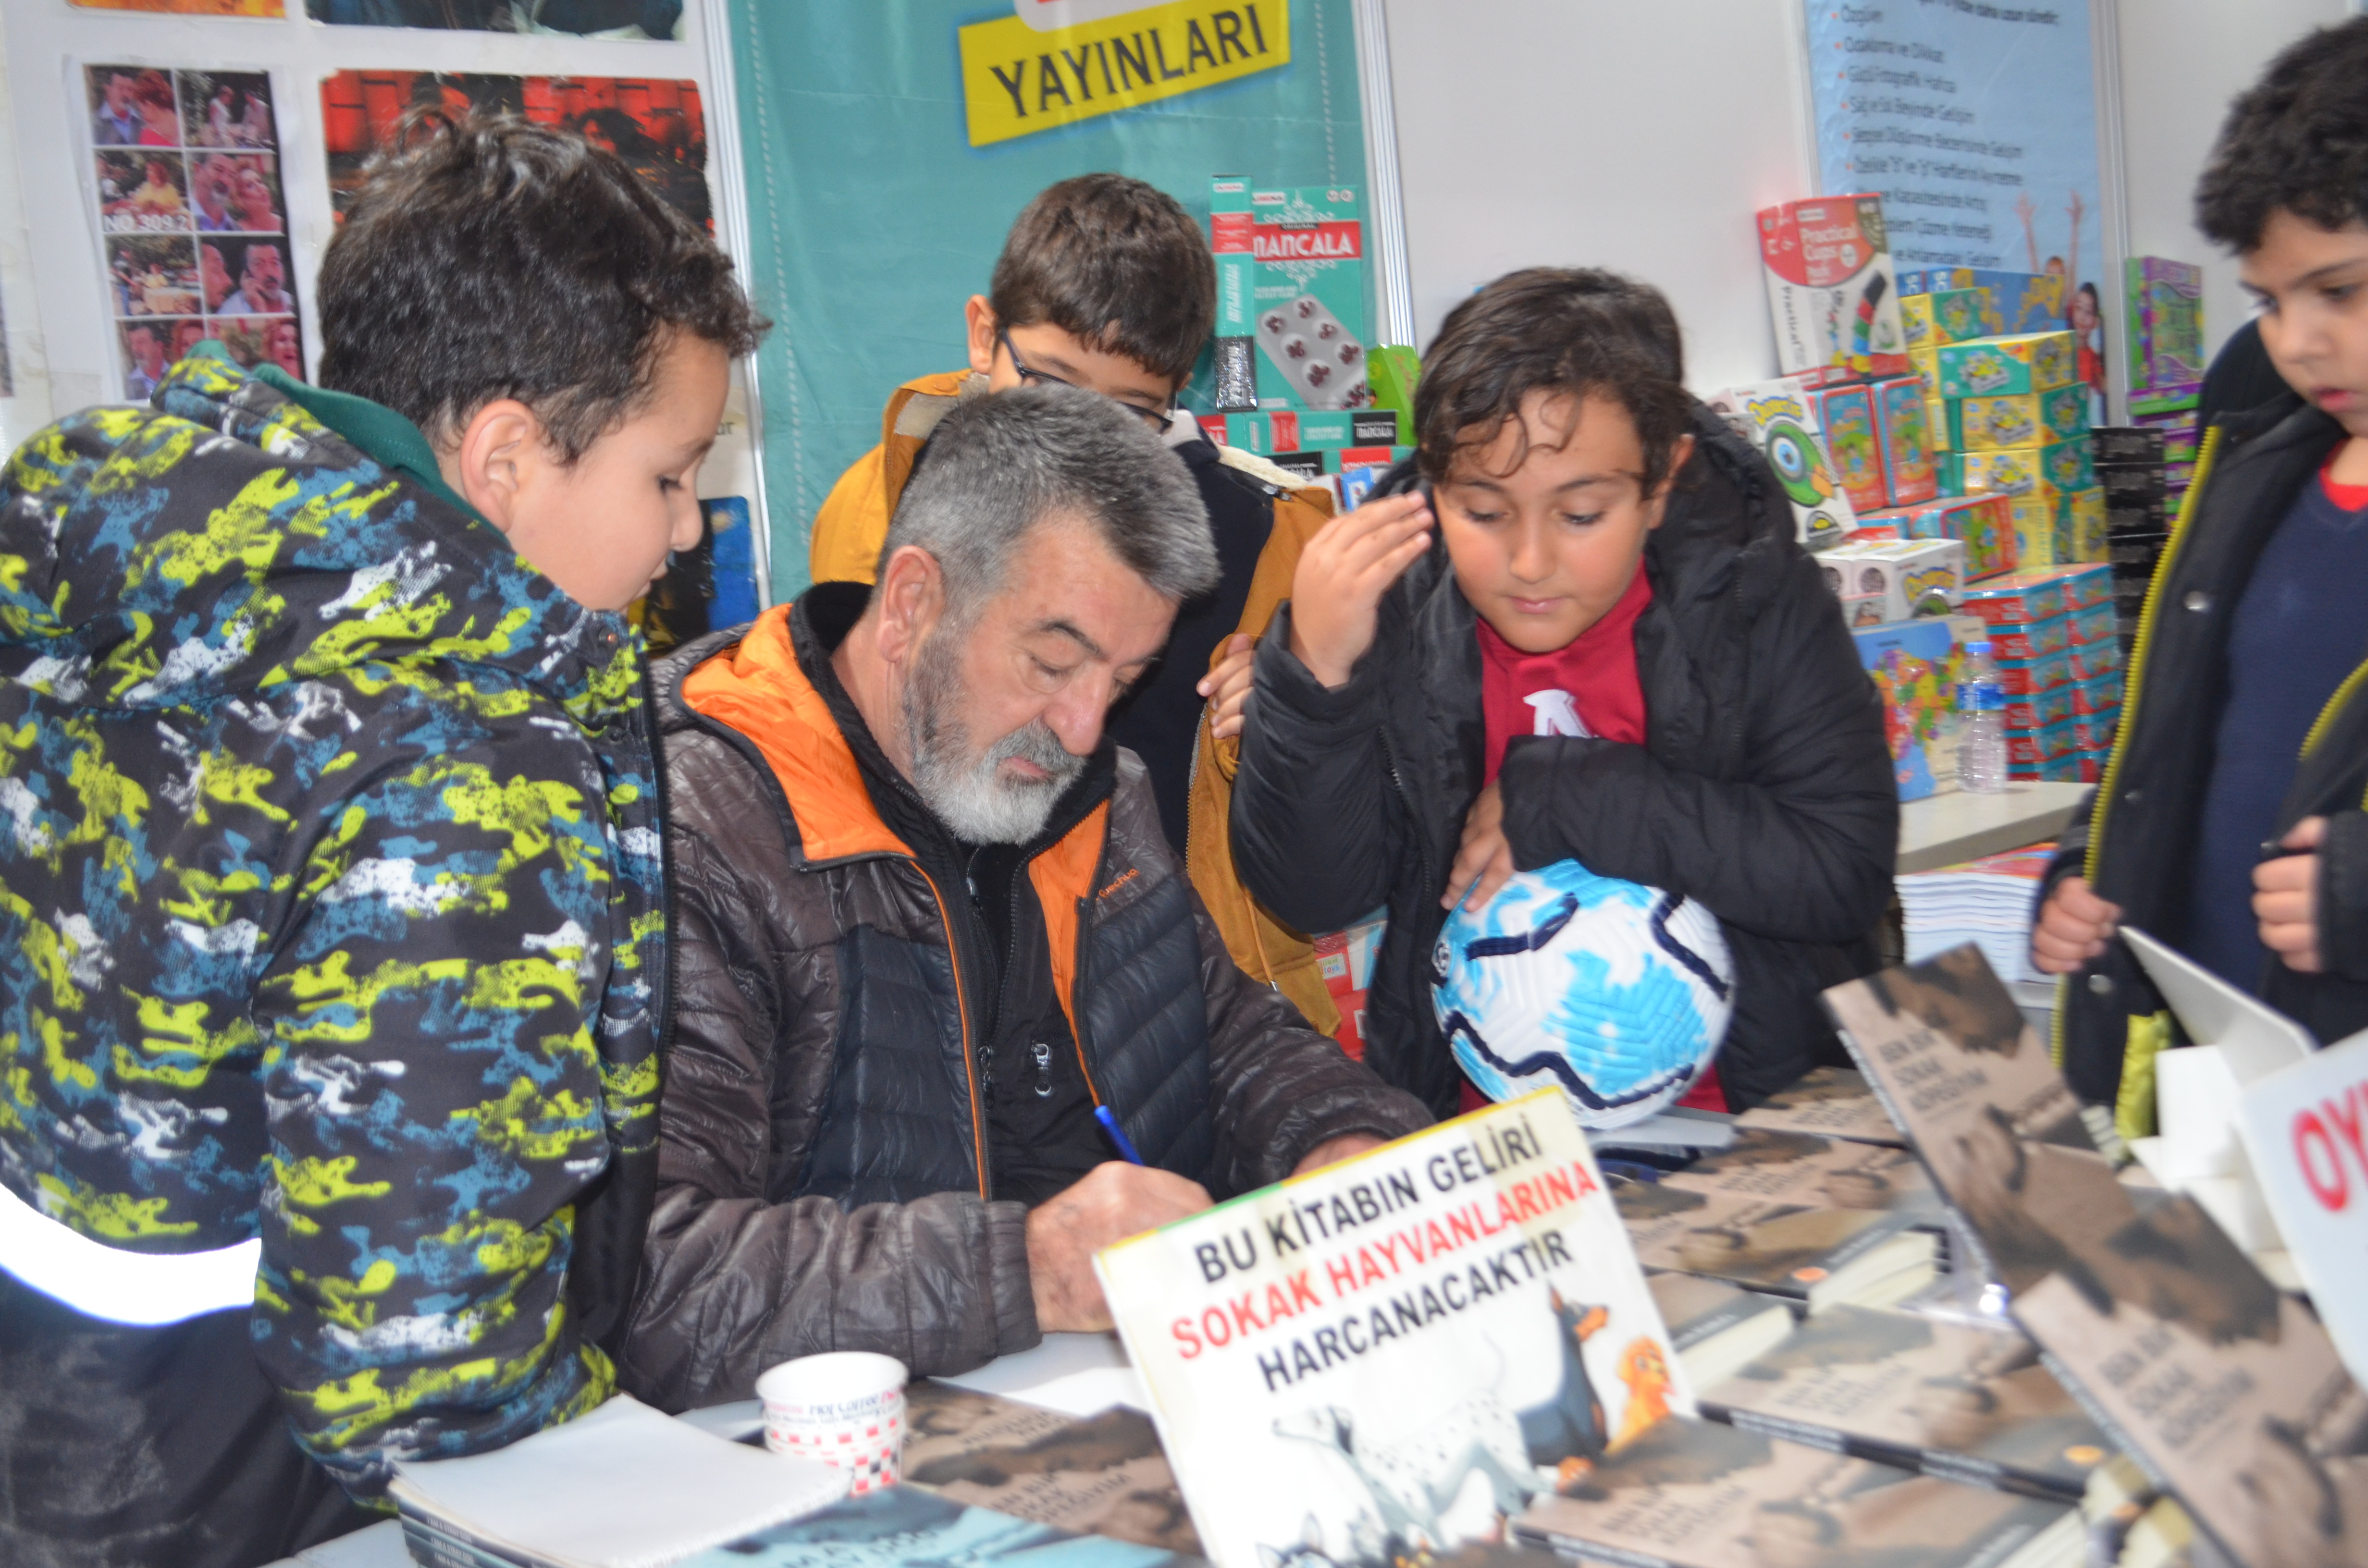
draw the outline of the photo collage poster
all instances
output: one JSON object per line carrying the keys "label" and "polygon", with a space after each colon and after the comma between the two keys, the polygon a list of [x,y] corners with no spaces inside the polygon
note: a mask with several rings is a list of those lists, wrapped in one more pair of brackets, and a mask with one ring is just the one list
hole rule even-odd
{"label": "photo collage poster", "polygon": [[169,14],[188,16],[277,18],[286,16],[284,0],[71,0],[76,8]]}
{"label": "photo collage poster", "polygon": [[406,114],[416,109],[461,119],[474,113],[516,115],[532,122],[571,130],[621,156],[668,204],[712,233],[712,206],[705,176],[708,148],[701,100],[696,83],[686,79],[537,76],[350,69],[322,80],[324,130],[333,209],[341,222],[367,172],[370,158],[385,146]]}
{"label": "photo collage poster", "polygon": [[288,237],[276,113],[268,74],[261,72],[178,70],[128,64],[97,64],[85,70],[94,191],[110,322],[128,401],[146,402],[169,368],[199,341],[218,338],[242,366],[270,362],[302,380],[306,362]]}
{"label": "photo collage poster", "polygon": [[[307,0],[306,10],[312,21],[324,24],[505,32],[535,35],[629,40],[682,40],[684,0]],[[262,0],[276,6],[280,0]]]}

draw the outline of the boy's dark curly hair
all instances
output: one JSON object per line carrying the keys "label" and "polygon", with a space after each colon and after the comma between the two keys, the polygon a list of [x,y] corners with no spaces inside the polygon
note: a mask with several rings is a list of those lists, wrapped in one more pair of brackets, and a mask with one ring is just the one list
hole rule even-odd
{"label": "boy's dark curly hair", "polygon": [[2196,192],[2197,223],[2206,236],[2240,253],[2258,248],[2270,216],[2281,209],[2330,231],[2368,216],[2368,16],[2317,30],[2281,52],[2256,85],[2234,101]]}
{"label": "boy's dark curly hair", "polygon": [[450,118],[433,109],[406,116],[327,249],[317,285],[324,347],[318,375],[323,387],[361,395],[402,413],[438,444],[451,439],[485,403],[513,397],[535,412],[553,449],[569,462],[634,414],[651,392],[662,351],[675,332],[688,332],[741,356],[752,352],[768,324],[753,308],[712,238],[665,203],[622,160],[572,132],[504,117]]}
{"label": "boy's dark curly hair", "polygon": [[1006,328],[1051,324],[1098,351],[1120,355],[1179,385],[1189,376],[1212,329],[1215,309],[1215,271],[1208,240],[1198,223],[1173,197],[1142,181],[1113,173],[1095,173],[1059,181],[1033,198],[1013,223],[992,275],[988,299],[998,325]]}
{"label": "boy's dark curly hair", "polygon": [[1452,310],[1423,358],[1413,410],[1418,467],[1433,483],[1447,480],[1460,452],[1492,443],[1533,391],[1582,398],[1600,395],[1625,409],[1635,426],[1645,457],[1641,487],[1650,495],[1668,478],[1675,448],[1691,427],[1691,402],[1682,386],[1682,347],[1678,323],[1664,295],[1650,286],[1611,272],[1587,268],[1530,268],[1497,278]]}

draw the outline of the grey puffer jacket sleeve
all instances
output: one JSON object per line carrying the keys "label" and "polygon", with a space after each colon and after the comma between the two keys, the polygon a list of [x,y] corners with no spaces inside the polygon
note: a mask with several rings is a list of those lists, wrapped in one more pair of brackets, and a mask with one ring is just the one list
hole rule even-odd
{"label": "grey puffer jacket sleeve", "polygon": [[778,792],[722,739],[678,731],[668,738],[677,994],[661,1124],[658,1192],[621,1379],[629,1392],[671,1411],[750,1396],[757,1373],[784,1359],[838,1348],[895,1355],[916,1376],[962,1371],[1040,1342],[1025,1256],[1025,1208],[958,1191],[845,1210],[827,1196],[769,1202],[767,1194],[792,1184],[812,1136],[797,1108],[820,1104],[841,1016],[835,928],[819,929],[793,883]]}

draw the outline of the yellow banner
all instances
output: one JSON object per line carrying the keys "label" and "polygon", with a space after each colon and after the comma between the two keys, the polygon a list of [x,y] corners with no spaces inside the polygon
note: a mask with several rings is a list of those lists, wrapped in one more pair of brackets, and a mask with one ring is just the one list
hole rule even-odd
{"label": "yellow banner", "polygon": [[1283,65],[1290,61],[1289,0],[1171,0],[1112,17],[1052,31],[1038,31],[1016,16],[962,27],[959,36],[969,140],[973,147],[993,143],[1177,96]]}

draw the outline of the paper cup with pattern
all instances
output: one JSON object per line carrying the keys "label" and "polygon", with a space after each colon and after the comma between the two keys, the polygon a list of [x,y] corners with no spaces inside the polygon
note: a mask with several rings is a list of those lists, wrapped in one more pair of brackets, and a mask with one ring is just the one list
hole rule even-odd
{"label": "paper cup with pattern", "polygon": [[861,1352],[835,1352],[797,1358],[771,1368],[758,1378],[755,1388],[763,1406],[767,1447],[774,1451],[825,1462],[851,1471],[850,1494],[860,1494],[898,1483],[905,1426],[905,1365],[889,1356]]}

